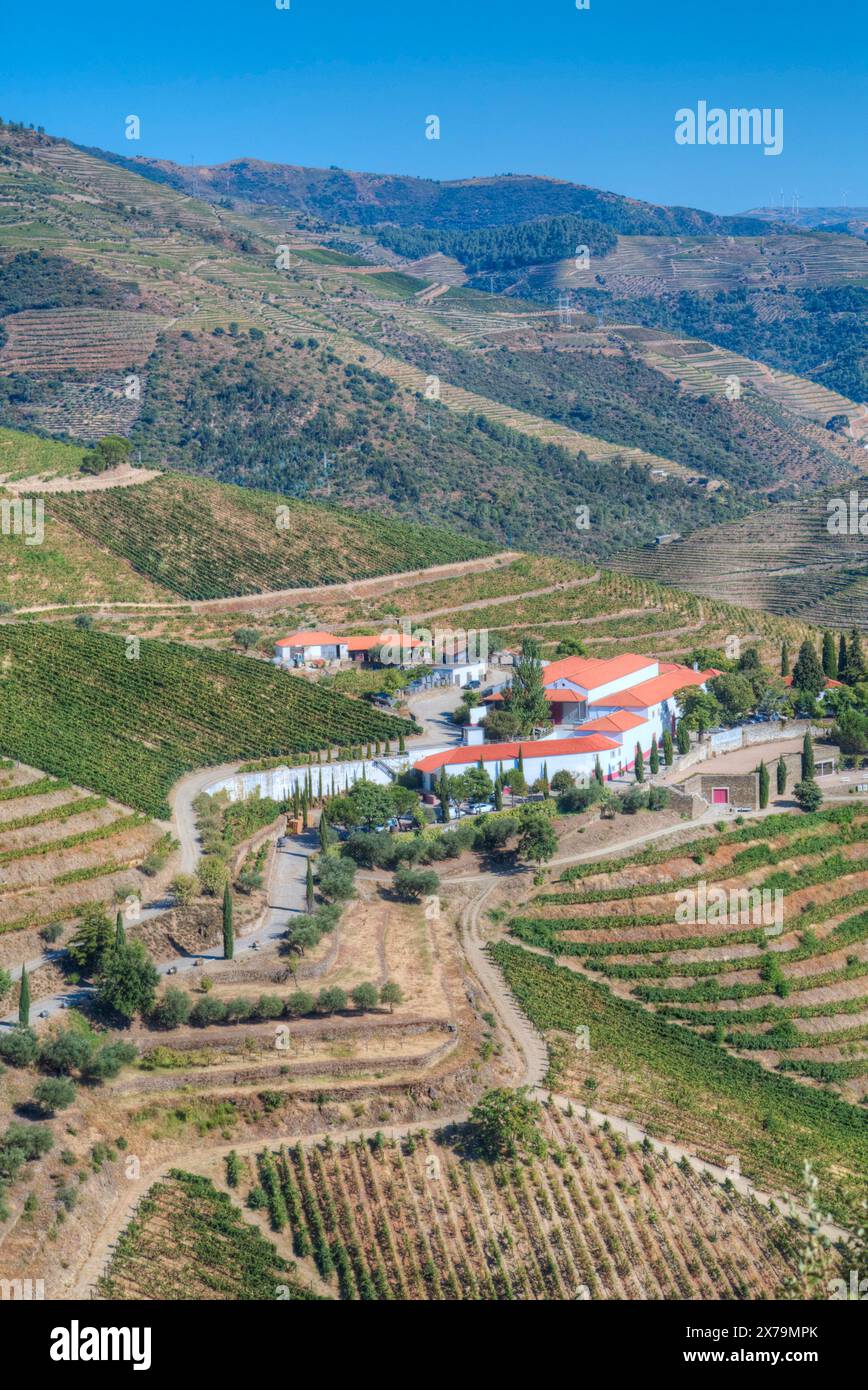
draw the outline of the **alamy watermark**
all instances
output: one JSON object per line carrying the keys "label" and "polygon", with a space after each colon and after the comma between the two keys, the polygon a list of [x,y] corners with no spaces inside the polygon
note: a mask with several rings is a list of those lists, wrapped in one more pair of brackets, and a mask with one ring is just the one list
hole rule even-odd
{"label": "alamy watermark", "polygon": [[698,100],[695,110],[691,108],[681,108],[675,112],[675,141],[680,145],[763,145],[763,155],[777,156],[783,152],[783,108],[710,108],[705,100]]}
{"label": "alamy watermark", "polygon": [[0,532],[3,536],[24,535],[26,545],[41,545],[44,539],[44,502],[42,498],[17,498],[0,500]]}
{"label": "alamy watermark", "polygon": [[385,665],[429,665],[442,666],[471,664],[487,661],[489,652],[488,629],[441,629],[413,628],[409,619],[403,618],[398,631],[391,633],[380,649],[380,661]]}
{"label": "alamy watermark", "polygon": [[711,924],[756,926],[763,928],[767,936],[777,936],[783,931],[784,895],[782,889],[738,888],[725,889],[719,886],[709,886],[705,879],[698,881],[696,888],[677,889],[675,919],[677,925]]}
{"label": "alamy watermark", "polygon": [[868,535],[868,496],[862,497],[856,490],[851,490],[847,498],[830,498],[827,502],[827,531],[832,535]]}

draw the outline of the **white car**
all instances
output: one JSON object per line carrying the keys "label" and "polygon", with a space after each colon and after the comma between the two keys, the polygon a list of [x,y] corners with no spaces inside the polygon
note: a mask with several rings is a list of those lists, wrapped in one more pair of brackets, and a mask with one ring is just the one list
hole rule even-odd
{"label": "white car", "polygon": [[469,807],[469,814],[474,815],[488,814],[494,812],[496,808],[494,804],[489,802],[483,803],[472,803]]}

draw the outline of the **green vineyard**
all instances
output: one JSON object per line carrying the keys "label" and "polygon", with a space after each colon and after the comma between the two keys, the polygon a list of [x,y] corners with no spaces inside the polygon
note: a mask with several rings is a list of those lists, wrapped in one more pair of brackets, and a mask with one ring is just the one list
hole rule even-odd
{"label": "green vineyard", "polygon": [[126,561],[135,571],[185,599],[206,599],[336,583],[475,558],[493,549],[474,538],[400,521],[312,505],[275,494],[170,474],[136,487],[52,497],[47,512],[72,526],[80,535]]}
{"label": "green vineyard", "polygon": [[[567,869],[555,891],[541,892],[511,924],[512,934],[529,945],[581,963],[581,970],[597,972],[617,988],[726,1048],[755,1056],[766,1066],[842,1087],[847,1100],[857,1100],[868,1071],[868,991],[868,861],[865,818],[857,807],[843,806],[811,815],[776,814],[737,829],[718,831],[665,850],[651,848],[627,859],[591,863]],[[679,903],[698,891],[725,901],[727,910],[691,919],[678,915]],[[776,924],[762,918],[761,903],[770,908],[776,894],[780,913]]]}
{"label": "green vineyard", "polygon": [[134,1217],[115,1245],[110,1268],[97,1285],[98,1298],[113,1300],[293,1300],[317,1298],[297,1285],[293,1277],[293,1264],[283,1260],[258,1229],[245,1222],[226,1194],[218,1192],[208,1179],[173,1168],[164,1180],[154,1185],[139,1204]]}
{"label": "green vineyard", "polygon": [[[792,1277],[798,1243],[792,1223],[687,1168],[551,1106],[541,1118],[547,1153],[532,1160],[479,1161],[421,1132],[399,1140],[373,1139],[260,1153],[256,1170],[273,1229],[291,1238],[293,1255],[343,1301],[504,1301],[699,1298],[745,1299],[771,1297]],[[740,1240],[720,1229],[729,1215],[736,1213]]]}
{"label": "green vineyard", "polygon": [[[811,1163],[821,1179],[824,1204],[839,1217],[853,1216],[856,1190],[868,1157],[864,1117],[857,1108],[833,1095],[763,1069],[757,1062],[730,1054],[707,1039],[615,995],[605,985],[504,941],[490,949],[521,1009],[550,1040],[554,1089],[576,1094],[607,1111],[620,1111],[662,1138],[674,1131],[702,1157],[721,1162],[731,1155],[739,1156],[741,1171],[767,1190],[799,1192],[805,1163]],[[575,1045],[576,1029],[588,1029],[590,1049],[581,1052]]]}
{"label": "green vineyard", "polygon": [[186,770],[228,761],[305,752],[397,737],[411,727],[404,721],[375,711],[371,706],[313,686],[256,661],[155,641],[142,641],[138,660],[128,660],[125,640],[60,625],[11,625],[0,627],[0,752],[106,795],[158,818],[168,816],[167,791]]}

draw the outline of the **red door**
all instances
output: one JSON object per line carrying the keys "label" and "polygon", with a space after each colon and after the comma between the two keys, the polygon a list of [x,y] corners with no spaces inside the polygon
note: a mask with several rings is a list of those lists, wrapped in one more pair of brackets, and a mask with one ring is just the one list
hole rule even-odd
{"label": "red door", "polygon": [[712,790],[712,804],[727,804],[729,801],[729,790],[724,787],[714,787]]}

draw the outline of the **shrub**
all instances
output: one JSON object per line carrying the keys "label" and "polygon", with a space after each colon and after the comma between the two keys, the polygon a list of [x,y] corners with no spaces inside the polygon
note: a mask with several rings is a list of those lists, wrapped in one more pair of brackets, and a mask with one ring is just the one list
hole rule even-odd
{"label": "shrub", "polygon": [[329,855],[321,858],[317,867],[317,881],[321,892],[324,897],[334,902],[346,901],[354,896],[354,883],[356,867],[352,861],[344,857]]}
{"label": "shrub", "polygon": [[162,1029],[169,1030],[179,1027],[188,1021],[192,1007],[192,1001],[186,992],[175,986],[169,986],[161,998],[157,1002],[151,1012],[150,1019],[152,1026]]}
{"label": "shrub", "polygon": [[432,870],[417,870],[406,868],[396,871],[393,881],[393,887],[396,894],[403,901],[414,902],[437,891],[440,881],[438,875]]}
{"label": "shrub", "polygon": [[316,1007],[319,1012],[330,1013],[342,1011],[347,1008],[347,993],[342,989],[334,986],[322,990],[317,998]]}
{"label": "shrub", "polygon": [[38,1046],[35,1033],[30,1028],[18,1027],[7,1033],[0,1034],[0,1059],[13,1066],[20,1067],[32,1065],[37,1056]]}
{"label": "shrub", "polygon": [[262,1019],[272,1019],[280,1017],[283,1011],[283,1001],[278,995],[273,995],[263,994],[256,1003],[255,1008],[256,1015]]}
{"label": "shrub", "polygon": [[132,1043],[117,1041],[102,1046],[88,1059],[82,1068],[82,1076],[87,1080],[99,1082],[116,1077],[123,1066],[135,1061],[137,1054],[136,1048]]}
{"label": "shrub", "polygon": [[312,1013],[317,1002],[312,994],[302,991],[297,991],[288,997],[285,1002],[283,1012],[286,1017],[300,1017]]}
{"label": "shrub", "polygon": [[209,854],[202,858],[199,865],[198,876],[203,893],[210,896],[221,896],[229,879],[229,869],[227,864],[219,855]]}
{"label": "shrub", "polygon": [[190,1022],[196,1026],[204,1027],[226,1020],[227,1006],[223,1001],[212,996],[206,996],[195,1003],[190,1014]]}
{"label": "shrub", "polygon": [[258,1010],[251,999],[241,996],[226,1001],[226,1022],[242,1022],[252,1017]]}
{"label": "shrub", "polygon": [[560,814],[566,814],[582,812],[601,799],[604,790],[595,779],[587,788],[571,787],[559,795],[557,801],[557,809]]}
{"label": "shrub", "polygon": [[201,890],[199,880],[196,875],[188,874],[179,874],[171,881],[170,888],[179,906],[187,906],[198,896]]}
{"label": "shrub", "polygon": [[65,1108],[75,1099],[76,1089],[74,1084],[68,1077],[53,1077],[45,1079],[38,1083],[34,1090],[33,1099],[38,1108],[46,1115],[51,1116],[58,1110]]}
{"label": "shrub", "polygon": [[89,1037],[70,1028],[66,1028],[52,1039],[46,1040],[39,1049],[39,1064],[42,1069],[55,1073],[68,1075],[74,1070],[82,1070],[90,1059],[95,1045]]}
{"label": "shrub", "polygon": [[401,989],[397,982],[387,981],[381,987],[379,996],[381,1004],[388,1005],[391,1012],[395,1004],[400,1004],[403,1000],[403,995]]}
{"label": "shrub", "polygon": [[362,1012],[376,1007],[378,1002],[378,991],[375,985],[371,983],[361,983],[352,990],[352,999],[357,1008]]}

